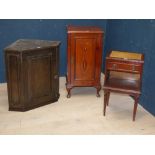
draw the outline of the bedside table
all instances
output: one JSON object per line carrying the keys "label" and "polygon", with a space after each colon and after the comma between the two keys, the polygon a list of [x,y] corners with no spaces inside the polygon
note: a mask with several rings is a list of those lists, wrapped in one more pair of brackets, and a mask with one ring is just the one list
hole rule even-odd
{"label": "bedside table", "polygon": [[133,114],[133,121],[135,121],[135,119],[137,108],[139,97],[141,93],[142,79],[142,75],[144,60],[144,55],[139,53],[134,53],[118,51],[111,51],[109,55],[106,57],[105,72],[105,80],[103,90],[104,88],[104,107],[103,112],[105,117],[106,110],[106,106],[108,105],[110,94],[110,92],[114,92],[123,93],[127,94],[133,97],[135,101],[134,105]]}

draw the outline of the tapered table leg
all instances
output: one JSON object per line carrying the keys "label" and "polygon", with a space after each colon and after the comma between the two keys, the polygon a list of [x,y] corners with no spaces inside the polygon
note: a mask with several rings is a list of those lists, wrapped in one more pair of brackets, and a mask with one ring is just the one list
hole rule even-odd
{"label": "tapered table leg", "polygon": [[107,100],[106,98],[107,106],[109,105],[110,92],[109,90],[107,93]]}
{"label": "tapered table leg", "polygon": [[133,121],[135,121],[136,113],[138,104],[139,96],[135,96],[134,98],[135,100],[133,112]]}
{"label": "tapered table leg", "polygon": [[106,113],[107,99],[107,92],[108,91],[104,90],[104,104],[103,113],[104,117]]}

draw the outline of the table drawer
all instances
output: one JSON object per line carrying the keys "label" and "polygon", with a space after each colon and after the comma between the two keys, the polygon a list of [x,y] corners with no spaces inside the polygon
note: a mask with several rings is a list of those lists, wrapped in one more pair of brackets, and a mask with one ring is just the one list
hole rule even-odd
{"label": "table drawer", "polygon": [[139,73],[141,69],[141,66],[137,64],[130,64],[124,63],[112,62],[108,62],[107,65],[107,69],[112,70],[121,71],[132,72]]}

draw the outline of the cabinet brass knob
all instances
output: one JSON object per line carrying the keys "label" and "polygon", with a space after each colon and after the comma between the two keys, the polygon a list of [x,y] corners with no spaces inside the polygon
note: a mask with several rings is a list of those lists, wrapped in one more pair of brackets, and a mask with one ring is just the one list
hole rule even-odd
{"label": "cabinet brass knob", "polygon": [[56,75],[55,74],[54,79],[58,79],[58,75]]}

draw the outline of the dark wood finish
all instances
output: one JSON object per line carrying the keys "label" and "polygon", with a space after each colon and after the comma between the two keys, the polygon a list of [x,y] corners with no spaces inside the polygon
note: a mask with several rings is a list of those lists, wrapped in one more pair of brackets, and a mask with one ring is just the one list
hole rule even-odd
{"label": "dark wood finish", "polygon": [[102,54],[103,38],[103,32],[100,28],[94,27],[88,27],[72,26],[68,26],[67,28],[68,40],[67,47],[68,45],[67,53],[67,69],[66,84],[66,88],[68,92],[67,98],[68,96],[68,99],[71,95],[71,89],[74,87],[95,87],[97,90],[97,96],[100,96],[99,92],[101,89],[100,79],[101,69]]}
{"label": "dark wood finish", "polygon": [[[135,121],[136,114],[138,102],[139,97],[141,93],[142,80],[142,76],[144,60],[144,55],[142,54],[126,52],[117,51],[112,51],[111,51],[109,55],[106,58],[105,71],[105,75],[104,88],[103,86],[104,92],[104,104],[103,113],[105,117],[106,111],[106,106],[108,105],[109,101],[110,92],[114,92],[123,93],[127,94],[133,97],[135,101],[134,105],[133,114],[133,121]],[[116,58],[112,56],[112,52],[115,56],[116,54]],[[120,55],[120,57],[118,56],[117,58],[117,53],[118,52],[119,52],[118,55]],[[126,58],[129,56],[131,59]],[[123,57],[124,54],[124,59]]]}
{"label": "dark wood finish", "polygon": [[30,110],[31,109],[51,103],[56,102],[59,97],[59,48],[60,42],[56,41],[31,40],[27,40],[21,39],[12,44],[5,49],[6,74],[7,76],[8,97],[9,103],[9,110],[22,111]]}

